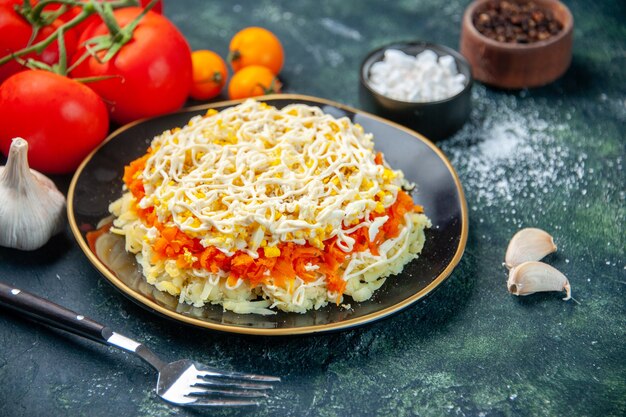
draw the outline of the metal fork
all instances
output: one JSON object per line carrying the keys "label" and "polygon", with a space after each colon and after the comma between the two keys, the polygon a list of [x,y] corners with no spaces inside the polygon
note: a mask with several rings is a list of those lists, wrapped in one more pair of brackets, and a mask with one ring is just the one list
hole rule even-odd
{"label": "metal fork", "polygon": [[109,328],[95,321],[50,301],[0,282],[0,304],[22,313],[39,322],[109,345],[134,353],[158,371],[158,378],[156,392],[162,399],[173,404],[184,406],[242,406],[259,405],[261,398],[268,397],[268,391],[273,388],[272,383],[281,381],[278,377],[235,372],[226,372],[211,368],[185,359],[169,363],[164,362],[144,345],[113,331]]}

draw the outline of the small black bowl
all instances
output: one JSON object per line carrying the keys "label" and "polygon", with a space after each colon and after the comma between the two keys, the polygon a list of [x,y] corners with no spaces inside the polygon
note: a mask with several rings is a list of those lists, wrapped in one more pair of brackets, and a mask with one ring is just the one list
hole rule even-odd
{"label": "small black bowl", "polygon": [[[386,45],[373,51],[363,60],[360,70],[360,89],[359,94],[361,104],[365,110],[397,122],[415,130],[433,141],[445,139],[460,129],[469,117],[471,109],[471,90],[473,82],[471,67],[462,55],[449,47],[432,43],[420,41],[411,41],[407,42],[398,42]],[[369,79],[370,68],[375,63],[383,59],[385,51],[389,49],[397,49],[414,56],[427,49],[431,50],[439,56],[450,55],[455,59],[458,71],[465,76],[467,81],[463,90],[455,95],[443,100],[428,102],[407,102],[390,98],[376,91],[370,86]]]}

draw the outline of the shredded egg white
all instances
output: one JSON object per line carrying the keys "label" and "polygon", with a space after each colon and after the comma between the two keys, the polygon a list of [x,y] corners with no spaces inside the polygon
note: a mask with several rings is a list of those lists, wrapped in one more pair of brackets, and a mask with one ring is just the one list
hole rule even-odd
{"label": "shredded egg white", "polygon": [[[317,275],[317,280],[307,282],[299,277],[286,288],[274,283],[271,276],[255,287],[244,279],[229,280],[227,271],[213,272],[196,268],[182,268],[173,260],[155,260],[152,247],[159,234],[157,230],[144,224],[133,209],[133,204],[142,209],[153,209],[160,223],[174,226],[206,247],[213,246],[228,257],[242,252],[257,260],[261,252],[267,257],[280,257],[279,243],[291,242],[297,245],[307,244],[323,250],[329,239],[335,238],[337,247],[350,254],[356,241],[349,235],[364,227],[371,242],[388,219],[383,213],[395,202],[399,191],[408,185],[401,171],[391,169],[385,164],[377,163],[372,136],[345,117],[337,119],[317,107],[295,104],[278,109],[252,99],[237,106],[193,118],[182,129],[174,128],[154,138],[145,167],[139,176],[146,194],[139,202],[129,192],[111,205],[110,210],[116,217],[112,231],[126,236],[126,249],[136,255],[148,282],[188,303],[198,306],[213,302],[238,313],[274,314],[274,309],[302,312],[342,300],[340,295],[327,290],[325,277],[317,265],[307,264],[305,270]],[[424,228],[431,225],[426,215],[411,212],[404,215],[404,223],[399,235],[382,243],[376,256],[369,251],[351,253],[342,267],[343,278],[347,283],[345,293],[357,301],[367,300],[390,274],[400,272],[405,264],[418,255],[424,244]]]}

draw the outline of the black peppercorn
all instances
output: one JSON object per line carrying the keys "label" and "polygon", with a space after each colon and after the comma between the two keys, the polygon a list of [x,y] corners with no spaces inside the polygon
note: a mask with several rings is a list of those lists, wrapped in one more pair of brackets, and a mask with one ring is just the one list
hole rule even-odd
{"label": "black peppercorn", "polygon": [[473,24],[480,33],[489,38],[500,42],[517,43],[532,43],[547,39],[559,33],[563,28],[562,23],[556,19],[551,11],[543,9],[532,1],[496,0],[491,0],[481,9],[476,11],[472,17]]}

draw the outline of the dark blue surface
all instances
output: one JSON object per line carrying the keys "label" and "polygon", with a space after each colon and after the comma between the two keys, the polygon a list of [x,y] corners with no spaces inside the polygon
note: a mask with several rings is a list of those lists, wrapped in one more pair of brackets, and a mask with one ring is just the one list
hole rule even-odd
{"label": "dark blue surface", "polygon": [[[194,412],[164,405],[154,394],[155,374],[137,359],[126,354],[30,323],[0,309],[0,416],[171,416],[175,415],[258,416],[590,416],[622,416],[626,414],[625,278],[626,193],[624,168],[626,120],[626,15],[624,2],[566,1],[575,18],[573,64],[559,81],[540,89],[507,92],[474,85],[472,118],[458,134],[439,144],[452,160],[464,184],[470,210],[470,233],[466,255],[452,276],[431,297],[395,317],[363,328],[329,335],[292,338],[254,338],[201,331],[158,318],[127,300],[101,278],[79,249],[68,230],[37,252],[26,253],[0,248],[0,278],[80,312],[140,340],[170,360],[187,357],[224,368],[280,375],[284,380],[274,399],[258,409]],[[239,29],[254,24],[272,29],[284,43],[287,59],[282,75],[287,91],[324,97],[358,107],[358,66],[369,50],[389,42],[416,38],[458,48],[461,16],[468,1],[406,0],[393,2],[367,1],[165,1],[165,13],[180,27],[194,49],[209,48],[226,57],[229,38]],[[561,301],[562,294],[553,293],[517,298],[506,293],[506,273],[501,265],[508,240],[521,226],[543,227],[554,235],[559,251],[545,260],[568,275],[578,303]],[[56,178],[60,188],[66,189],[70,178]]]}

